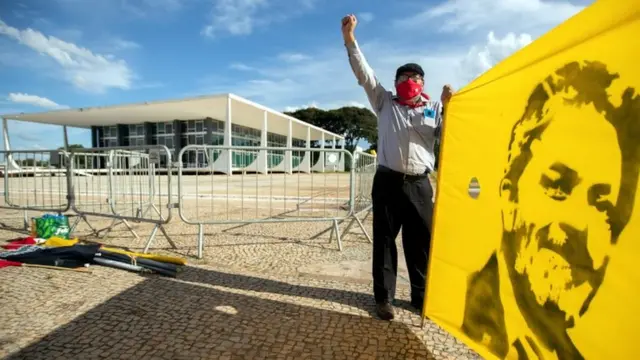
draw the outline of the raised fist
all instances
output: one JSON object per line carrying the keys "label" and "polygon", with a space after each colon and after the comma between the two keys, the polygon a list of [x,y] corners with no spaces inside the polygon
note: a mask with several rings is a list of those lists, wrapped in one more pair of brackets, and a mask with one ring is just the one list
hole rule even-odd
{"label": "raised fist", "polygon": [[349,14],[342,19],[342,33],[345,34],[353,34],[354,31],[357,25],[357,19],[355,15],[351,14]]}
{"label": "raised fist", "polygon": [[448,103],[454,93],[454,91],[451,85],[447,84],[448,85],[443,86],[443,88],[441,96],[441,102],[444,104]]}

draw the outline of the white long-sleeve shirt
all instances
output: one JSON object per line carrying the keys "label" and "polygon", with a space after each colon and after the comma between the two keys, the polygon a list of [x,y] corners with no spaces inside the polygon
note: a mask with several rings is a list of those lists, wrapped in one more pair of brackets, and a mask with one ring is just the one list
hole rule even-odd
{"label": "white long-sleeve shirt", "polygon": [[424,106],[413,108],[401,104],[395,101],[395,96],[381,85],[374,72],[367,62],[357,43],[357,42],[346,44],[350,64],[360,86],[364,88],[370,103],[378,118],[378,163],[392,170],[411,175],[416,175],[433,171],[435,163],[434,147],[442,121],[442,114],[443,108],[441,102],[424,99]]}

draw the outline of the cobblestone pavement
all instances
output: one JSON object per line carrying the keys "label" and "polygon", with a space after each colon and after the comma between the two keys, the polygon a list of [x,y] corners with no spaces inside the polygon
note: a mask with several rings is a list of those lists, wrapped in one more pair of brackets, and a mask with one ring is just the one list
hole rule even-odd
{"label": "cobblestone pavement", "polygon": [[10,359],[345,359],[469,359],[477,357],[469,349],[428,320],[424,330],[420,326],[420,318],[405,306],[408,294],[405,288],[398,289],[400,302],[396,321],[386,322],[373,318],[368,285],[325,281],[315,279],[233,273],[223,269],[211,267],[188,267],[175,279],[152,276],[145,276],[94,266],[92,274],[30,268],[5,268],[0,279],[0,313],[4,323],[0,331],[0,356]]}
{"label": "cobblestone pavement", "polygon": [[[348,234],[343,234],[343,251],[338,251],[335,239],[329,240],[330,223],[301,223],[211,226],[205,228],[205,257],[201,260],[194,259],[197,227],[184,224],[176,216],[166,229],[178,247],[173,250],[159,232],[151,251],[187,257],[191,265],[175,279],[152,276],[144,277],[118,270],[94,266],[92,274],[29,268],[8,268],[0,270],[0,313],[3,323],[0,333],[0,357],[12,359],[82,359],[107,358],[130,359],[434,359],[476,359],[477,355],[429,320],[422,330],[419,317],[408,306],[408,290],[405,282],[399,281],[397,320],[389,323],[374,319],[370,277],[333,277],[304,273],[303,269],[320,269],[327,265],[371,261],[371,245],[355,225]],[[122,224],[104,238],[87,237],[110,245],[136,250],[142,249],[152,226],[143,224],[132,224],[142,239],[136,241]],[[5,211],[0,214],[4,223],[17,227],[21,225],[22,213]],[[109,220],[88,218],[96,228],[108,226]],[[14,232],[0,231],[0,240],[20,237]],[[76,235],[87,234],[88,227],[82,223]],[[398,241],[399,261],[403,261],[402,247]],[[370,216],[364,227],[371,233]]]}

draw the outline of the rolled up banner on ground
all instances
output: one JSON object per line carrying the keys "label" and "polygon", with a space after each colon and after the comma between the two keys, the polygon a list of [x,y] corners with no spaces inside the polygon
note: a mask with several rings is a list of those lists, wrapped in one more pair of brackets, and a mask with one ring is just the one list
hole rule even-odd
{"label": "rolled up banner on ground", "polygon": [[637,40],[640,33],[640,1],[626,1],[600,0],[485,73],[455,94],[446,110],[431,253],[424,315],[468,344],[486,359],[637,359],[636,337],[640,332],[640,266],[640,220],[638,183],[640,168],[640,53]]}
{"label": "rolled up banner on ground", "polygon": [[102,258],[128,263],[133,263],[163,275],[173,277],[177,276],[177,266],[174,264],[158,262],[153,260],[131,257],[125,254],[115,253],[101,249],[99,253]]}
{"label": "rolled up banner on ground", "polygon": [[161,262],[170,263],[178,265],[186,265],[187,261],[184,259],[177,257],[170,256],[166,255],[152,254],[148,254],[129,251],[124,250],[116,248],[107,247],[103,246],[100,250],[108,251],[112,253],[118,253],[130,256],[133,256],[137,258],[144,258]]}
{"label": "rolled up banner on ground", "polygon": [[100,257],[101,256],[97,256],[92,260],[96,263],[100,265],[131,271],[136,272],[143,272],[146,270],[140,266],[113,260],[108,259]]}

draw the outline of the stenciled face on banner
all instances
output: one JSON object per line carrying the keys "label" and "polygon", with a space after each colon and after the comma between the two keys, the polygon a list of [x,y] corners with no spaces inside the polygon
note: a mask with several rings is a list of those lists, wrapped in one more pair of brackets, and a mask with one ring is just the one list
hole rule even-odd
{"label": "stenciled face on banner", "polygon": [[[629,221],[634,206],[640,166],[640,97],[635,88],[627,87],[620,94],[611,91],[620,75],[601,62],[593,61],[569,62],[542,80],[532,91],[522,115],[512,127],[505,170],[499,189],[503,232],[500,246],[486,264],[469,278],[462,329],[470,338],[487,346],[491,352],[501,358],[547,358],[546,353],[561,359],[580,359],[584,357],[567,333],[579,318],[585,315],[607,275],[611,252]],[[514,319],[505,319],[504,303],[514,300],[528,331],[508,329]],[[607,162],[593,161],[604,158]]]}

